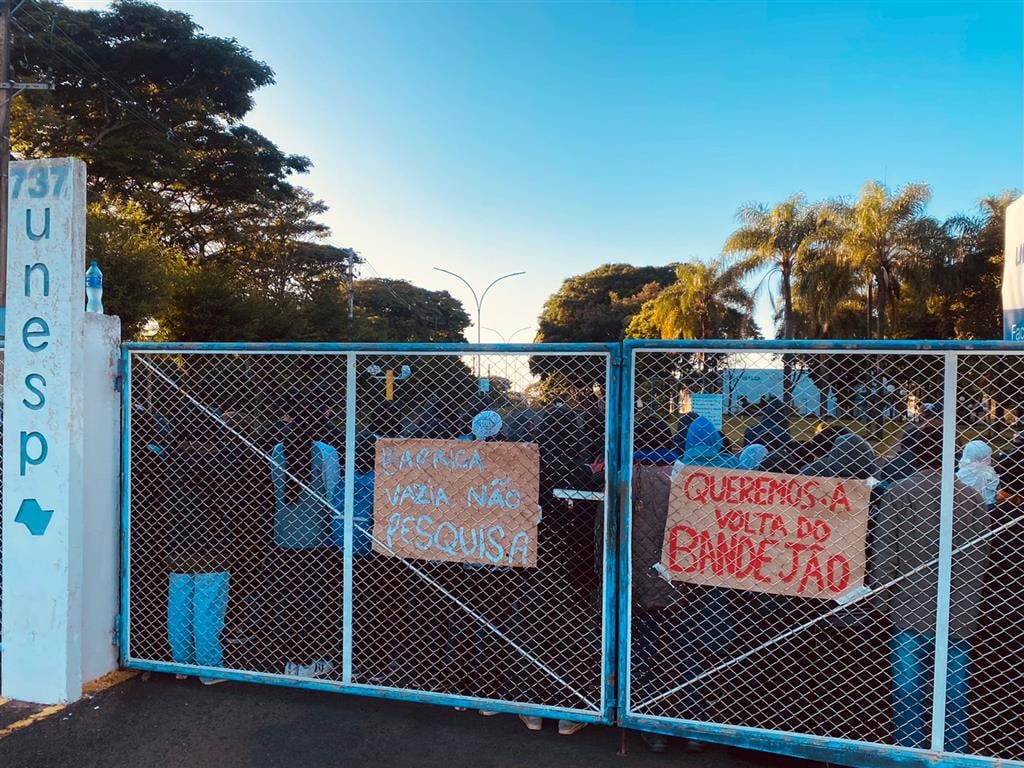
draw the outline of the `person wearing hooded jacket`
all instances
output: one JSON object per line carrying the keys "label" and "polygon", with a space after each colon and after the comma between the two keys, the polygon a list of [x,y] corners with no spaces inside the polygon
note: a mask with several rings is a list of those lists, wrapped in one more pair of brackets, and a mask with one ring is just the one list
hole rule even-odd
{"label": "person wearing hooded jacket", "polygon": [[719,468],[739,468],[739,458],[723,450],[724,440],[721,433],[710,420],[703,416],[699,416],[691,422],[687,433],[683,457],[675,463],[675,467],[688,466],[699,466]]}
{"label": "person wearing hooded jacket", "polygon": [[[661,561],[662,541],[666,525],[672,472],[668,467],[633,463],[633,501],[631,534],[632,606],[632,634],[631,697],[635,703],[652,697],[679,681],[695,678],[703,669],[704,650],[699,640],[701,629],[702,601],[707,596],[708,588],[664,579],[656,569]],[[685,687],[680,694],[687,718],[701,718],[705,706],[701,682]],[[661,734],[641,731],[641,737],[650,751],[660,753],[667,751],[668,738]],[[685,740],[687,750],[698,751],[703,747],[699,741]]]}
{"label": "person wearing hooded jacket", "polygon": [[341,606],[341,556],[330,544],[331,519],[337,513],[333,508],[341,478],[339,453],[336,449],[320,441],[323,431],[321,419],[322,410],[308,393],[295,392],[287,394],[280,406],[285,438],[271,450],[269,471],[273,494],[273,550],[269,559],[271,609],[270,624],[271,636],[279,652],[284,674],[301,677],[323,677],[334,671],[333,656],[340,646]]}
{"label": "person wearing hooded jacket", "polygon": [[959,463],[957,473],[957,479],[978,491],[986,505],[991,509],[995,506],[999,484],[999,477],[992,465],[992,450],[984,441],[976,440],[969,442],[964,446]]}
{"label": "person wearing hooded jacket", "polygon": [[[896,582],[884,594],[895,631],[891,645],[893,684],[893,717],[896,743],[900,746],[926,748],[927,699],[934,660],[936,609],[938,589],[937,569],[922,566],[938,561],[943,459],[941,429],[924,427],[918,436],[915,454],[917,469],[913,474],[892,484],[886,492],[876,526],[874,562],[868,565],[879,583]],[[968,709],[973,643],[981,614],[984,578],[989,565],[989,541],[983,537],[991,527],[989,511],[976,490],[955,479],[953,487],[953,556],[950,580],[956,608],[949,616],[945,749],[950,752],[965,753],[968,747]]]}
{"label": "person wearing hooded jacket", "polygon": [[[695,678],[711,658],[724,652],[731,642],[734,630],[733,611],[730,590],[724,588],[689,585],[686,605],[682,610],[659,613],[639,613],[636,627],[638,644],[635,652],[643,668],[645,664],[651,665],[660,657],[657,648],[665,637],[665,622],[677,622],[669,635],[682,634],[685,638],[686,648],[676,648],[674,655],[683,668],[682,674]],[[710,420],[698,415],[690,424],[686,434],[683,457],[673,465],[671,477],[691,466],[718,468],[740,468],[740,458],[723,451],[723,436]],[[697,683],[686,692],[687,706],[694,718],[700,718],[706,705],[701,684]],[[657,671],[647,670],[642,674],[645,681],[655,676]],[[657,739],[645,736],[651,749],[656,749]],[[697,748],[697,742],[688,742],[688,747]]]}

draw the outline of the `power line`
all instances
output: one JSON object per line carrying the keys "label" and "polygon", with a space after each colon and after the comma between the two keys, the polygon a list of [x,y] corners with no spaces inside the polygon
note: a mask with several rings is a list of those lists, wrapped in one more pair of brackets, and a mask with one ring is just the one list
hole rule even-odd
{"label": "power line", "polygon": [[53,88],[53,83],[24,83],[12,81],[10,77],[11,27],[11,0],[0,0],[0,87],[3,97],[0,101],[0,278],[0,308],[6,305],[7,242],[8,226],[8,192],[10,152],[10,119],[13,98],[23,90],[49,90]]}
{"label": "power line", "polygon": [[391,285],[391,279],[382,276],[371,263],[363,257],[363,263],[373,272],[376,277],[384,286],[387,290],[395,299],[397,301],[405,305],[411,311],[415,311],[415,307],[406,300],[401,298],[393,289]]}
{"label": "power line", "polygon": [[[173,130],[160,121],[149,109],[139,103],[134,95],[112,77],[65,31],[57,26],[54,19],[54,27],[79,52],[80,62],[73,61],[57,50],[52,40],[46,43],[15,19],[11,22],[23,33],[40,45],[48,48],[51,55],[87,81],[91,77],[84,71],[82,62],[86,62],[107,84],[120,93],[123,98],[116,94],[110,94],[114,101],[121,105],[127,114],[143,122],[147,122],[160,129],[166,136],[169,141],[177,141],[173,134]],[[38,23],[38,17],[34,19]]]}

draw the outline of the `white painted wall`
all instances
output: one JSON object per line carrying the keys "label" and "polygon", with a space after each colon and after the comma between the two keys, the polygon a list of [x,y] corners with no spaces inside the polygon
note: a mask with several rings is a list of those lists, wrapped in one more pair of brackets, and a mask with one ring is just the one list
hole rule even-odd
{"label": "white painted wall", "polygon": [[1005,232],[1004,269],[1002,287],[1002,298],[1004,322],[1004,340],[1015,341],[1024,341],[1024,196],[1011,203],[1006,212]]}
{"label": "white painted wall", "polygon": [[84,438],[85,454],[83,492],[84,504],[84,567],[82,625],[82,679],[88,682],[117,668],[118,658],[114,626],[119,604],[119,543],[120,521],[119,507],[120,485],[120,395],[114,386],[118,371],[121,329],[119,317],[85,314],[84,397],[87,406],[84,412]]}
{"label": "white painted wall", "polygon": [[[85,164],[72,158],[11,162],[4,381],[3,596],[3,646],[0,696],[40,703],[55,703],[79,699],[84,681],[112,669],[117,661],[110,643],[117,600],[117,411],[110,360],[117,350],[117,319],[85,318]],[[30,501],[37,502],[42,513],[24,515]]]}

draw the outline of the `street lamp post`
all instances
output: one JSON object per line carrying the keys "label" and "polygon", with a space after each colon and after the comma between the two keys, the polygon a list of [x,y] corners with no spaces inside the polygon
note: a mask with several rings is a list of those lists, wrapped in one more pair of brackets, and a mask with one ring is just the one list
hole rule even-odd
{"label": "street lamp post", "polygon": [[503,343],[510,343],[516,334],[526,331],[531,330],[532,326],[527,326],[522,328],[521,328],[514,331],[507,337],[499,331],[493,328],[488,327],[484,327],[483,330],[487,330],[500,337]]}
{"label": "street lamp post", "polygon": [[494,279],[484,290],[482,294],[478,295],[470,283],[462,276],[449,270],[434,266],[434,270],[447,274],[456,278],[462,282],[470,291],[475,301],[477,313],[477,344],[481,343],[481,311],[483,302],[487,294],[493,286],[499,282],[508,278],[525,274],[525,271],[521,271],[507,274]]}
{"label": "street lamp post", "polygon": [[[481,320],[481,316],[482,304],[491,288],[499,282],[508,278],[525,274],[525,271],[519,271],[500,276],[492,281],[479,296],[469,282],[462,276],[449,270],[434,266],[434,270],[447,274],[456,278],[462,282],[470,291],[474,299],[476,310],[477,343],[481,344],[481,335],[482,331]],[[477,359],[477,377],[479,378],[481,374],[480,365],[480,357],[478,352]]]}
{"label": "street lamp post", "polygon": [[[484,330],[487,330],[501,338],[502,342],[507,344],[511,342],[516,335],[522,332],[531,330],[532,326],[527,326],[516,330],[511,333],[507,337],[499,331],[493,328],[485,327]],[[511,383],[511,380],[509,376],[509,366],[508,357],[506,354],[504,361],[504,378]]]}

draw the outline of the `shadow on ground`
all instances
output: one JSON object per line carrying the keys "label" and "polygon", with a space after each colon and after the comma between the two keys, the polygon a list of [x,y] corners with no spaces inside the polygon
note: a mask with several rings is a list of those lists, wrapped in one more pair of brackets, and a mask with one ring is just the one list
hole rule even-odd
{"label": "shadow on ground", "polygon": [[441,707],[236,683],[203,688],[196,680],[182,681],[156,674],[147,682],[138,677],[0,740],[0,764],[6,768],[214,768],[298,768],[382,766],[426,768],[550,768],[626,768],[650,766],[748,768],[757,756],[712,746],[702,754],[689,754],[675,741],[664,756],[647,753],[637,733],[626,733],[627,755],[618,755],[622,732],[617,728],[592,726],[572,736],[558,736],[554,721],[546,721],[544,732],[528,732],[516,716],[504,715],[489,718]]}

